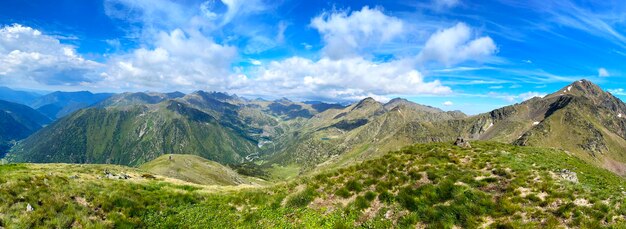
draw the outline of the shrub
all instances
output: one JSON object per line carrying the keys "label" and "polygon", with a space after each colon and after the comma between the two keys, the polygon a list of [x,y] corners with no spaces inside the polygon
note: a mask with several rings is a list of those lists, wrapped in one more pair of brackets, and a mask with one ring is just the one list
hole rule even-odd
{"label": "shrub", "polygon": [[351,180],[346,183],[346,188],[351,191],[359,192],[362,191],[362,187],[363,188],[361,183],[355,180]]}
{"label": "shrub", "polygon": [[394,197],[393,196],[390,192],[386,191],[382,191],[378,196],[379,201],[386,203],[390,203],[392,202]]}
{"label": "shrub", "polygon": [[345,187],[343,188],[338,189],[335,193],[335,195],[345,198],[347,198],[351,196],[351,194],[349,190],[348,191]]}
{"label": "shrub", "polygon": [[362,210],[368,208],[370,203],[366,198],[362,196],[358,196],[355,200],[354,205],[355,203],[355,207],[359,210]]}
{"label": "shrub", "polygon": [[365,193],[364,197],[369,201],[371,201],[375,199],[376,198],[376,194],[374,192],[370,191],[369,191]]}
{"label": "shrub", "polygon": [[315,195],[315,191],[314,189],[309,187],[301,192],[294,195],[287,200],[287,206],[294,207],[302,207],[306,206],[314,199]]}

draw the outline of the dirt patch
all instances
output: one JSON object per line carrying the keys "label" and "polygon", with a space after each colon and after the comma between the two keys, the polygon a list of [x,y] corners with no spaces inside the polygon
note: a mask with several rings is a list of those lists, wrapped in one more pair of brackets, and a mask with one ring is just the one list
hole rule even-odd
{"label": "dirt patch", "polygon": [[586,206],[588,207],[592,205],[588,202],[588,200],[581,198],[575,199],[573,203],[578,206]]}
{"label": "dirt patch", "polygon": [[520,193],[520,197],[524,197],[528,196],[531,192],[532,191],[528,188],[522,187],[520,187],[515,190],[518,190]]}
{"label": "dirt patch", "polygon": [[90,206],[90,204],[86,201],[87,200],[81,197],[74,197],[74,200],[80,205],[86,207]]}
{"label": "dirt patch", "polygon": [[375,218],[380,209],[381,209],[382,205],[378,199],[376,199],[372,201],[370,207],[364,211],[362,215],[359,219],[359,223],[367,222],[369,220]]}
{"label": "dirt patch", "polygon": [[621,176],[626,176],[626,164],[610,159],[605,157],[603,160],[603,167]]}

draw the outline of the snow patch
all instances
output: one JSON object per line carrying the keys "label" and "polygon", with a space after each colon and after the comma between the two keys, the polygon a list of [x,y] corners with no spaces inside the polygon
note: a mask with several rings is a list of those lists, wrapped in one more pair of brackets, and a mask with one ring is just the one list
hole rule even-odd
{"label": "snow patch", "polygon": [[571,91],[572,86],[569,86],[567,89],[567,91]]}
{"label": "snow patch", "polygon": [[537,125],[541,122],[536,121],[534,123],[533,121],[533,126]]}
{"label": "snow patch", "polygon": [[618,115],[619,118],[622,118],[623,116],[620,112]]}
{"label": "snow patch", "polygon": [[493,122],[491,122],[489,126],[486,128],[488,129],[492,127],[493,126]]}

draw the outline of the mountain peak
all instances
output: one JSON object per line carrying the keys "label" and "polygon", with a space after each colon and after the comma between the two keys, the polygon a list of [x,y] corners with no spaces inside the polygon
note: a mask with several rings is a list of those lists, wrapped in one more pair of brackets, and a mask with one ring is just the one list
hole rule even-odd
{"label": "mountain peak", "polygon": [[546,97],[546,98],[562,96],[572,96],[581,97],[589,100],[595,105],[607,108],[612,111],[620,113],[626,111],[626,105],[620,100],[609,93],[600,88],[599,86],[588,80],[582,79],[569,84],[558,91]]}
{"label": "mountain peak", "polygon": [[352,110],[361,109],[366,109],[369,107],[374,107],[375,109],[382,108],[382,104],[375,100],[371,97],[368,97],[358,102],[352,109]]}
{"label": "mountain peak", "polygon": [[433,107],[416,103],[403,98],[394,98],[384,105],[384,106],[387,110],[391,110],[393,109],[401,106],[410,108],[414,110],[425,111],[425,112],[436,113],[444,112],[444,111],[438,108]]}
{"label": "mountain peak", "polygon": [[585,79],[581,79],[570,84],[553,93],[549,97],[559,96],[566,95],[570,95],[581,96],[590,98],[595,97],[602,97],[608,93],[602,90],[599,86],[590,81]]}
{"label": "mountain peak", "polygon": [[290,103],[294,103],[291,100],[285,97],[281,97],[283,98],[275,100],[273,101],[277,103],[289,104]]}

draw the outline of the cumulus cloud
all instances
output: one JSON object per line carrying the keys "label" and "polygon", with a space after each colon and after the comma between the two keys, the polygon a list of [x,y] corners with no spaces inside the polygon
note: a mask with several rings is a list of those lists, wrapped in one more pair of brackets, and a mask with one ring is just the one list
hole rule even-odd
{"label": "cumulus cloud", "polygon": [[452,106],[455,104],[451,101],[446,101],[442,104],[445,106]]}
{"label": "cumulus cloud", "polygon": [[97,74],[93,74],[93,70],[100,68],[102,65],[96,62],[87,60],[77,53],[73,46],[63,44],[57,39],[30,27],[14,24],[0,29],[0,80],[6,84],[27,84],[25,83],[48,85],[77,85],[97,80]]}
{"label": "cumulus cloud", "polygon": [[604,68],[599,68],[598,71],[598,76],[601,77],[606,77],[610,76],[609,72]]}
{"label": "cumulus cloud", "polygon": [[478,60],[492,55],[497,52],[497,48],[493,40],[487,36],[475,38],[474,31],[464,23],[459,23],[452,27],[438,31],[429,38],[418,56],[418,60],[422,62],[435,61],[448,66],[470,60]]}
{"label": "cumulus cloud", "polygon": [[263,94],[280,94],[299,98],[317,96],[324,99],[339,99],[348,100],[357,99],[369,96],[379,96],[391,94],[416,95],[423,94],[451,94],[451,89],[443,85],[437,80],[427,82],[422,74],[413,68],[405,61],[395,61],[380,63],[373,62],[359,57],[336,60],[328,58],[323,58],[317,61],[299,57],[293,57],[280,61],[273,61],[266,66],[260,67],[256,73],[258,75],[254,82],[255,90],[265,90]]}
{"label": "cumulus cloud", "polygon": [[109,62],[107,71],[103,75],[107,82],[124,82],[116,85],[122,88],[138,88],[147,87],[156,89],[163,88],[178,88],[189,86],[204,88],[222,88],[229,85],[230,65],[237,56],[236,48],[228,46],[217,44],[212,40],[197,33],[186,33],[177,28],[169,33],[161,32],[155,44],[156,48],[152,49],[140,48],[129,54],[114,57]]}
{"label": "cumulus cloud", "polygon": [[385,15],[381,10],[375,8],[371,10],[367,5],[359,11],[355,11],[350,13],[342,12],[324,13],[317,17],[311,19],[311,26],[316,29],[322,35],[325,45],[323,51],[326,56],[335,59],[357,56],[360,51],[373,45],[378,45],[382,43],[389,42],[403,34],[403,21],[395,17]]}

